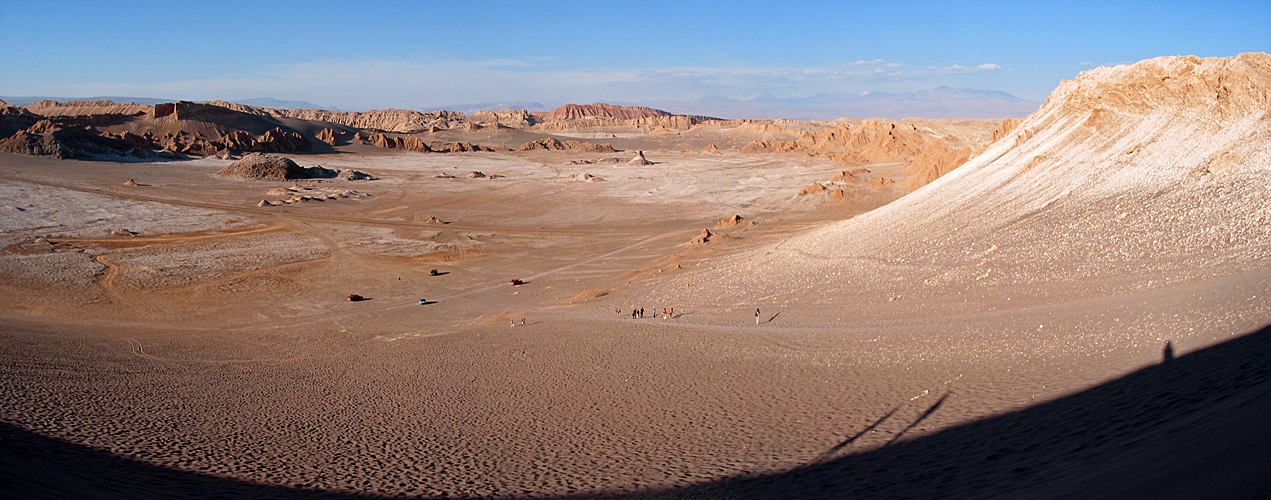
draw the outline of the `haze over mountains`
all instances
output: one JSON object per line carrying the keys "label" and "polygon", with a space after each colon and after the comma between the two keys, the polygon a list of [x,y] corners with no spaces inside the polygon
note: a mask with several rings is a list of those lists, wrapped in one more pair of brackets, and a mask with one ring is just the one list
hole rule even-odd
{"label": "haze over mountains", "polygon": [[820,94],[804,98],[796,97],[779,98],[769,93],[745,101],[716,96],[706,97],[690,102],[655,102],[648,105],[683,113],[731,118],[817,120],[831,120],[843,117],[866,118],[873,117],[899,119],[908,117],[937,118],[1021,118],[1038,109],[1039,103],[1023,100],[1005,92],[940,86],[932,90],[900,93],[870,92],[859,94],[840,93]]}
{"label": "haze over mountains", "polygon": [[[806,97],[795,96],[780,98],[768,92],[747,100],[716,96],[708,96],[689,101],[659,100],[613,103],[629,106],[653,107],[679,114],[709,116],[730,119],[767,119],[832,120],[840,118],[877,118],[900,119],[909,117],[930,118],[1021,118],[1038,109],[1040,103],[1024,100],[1002,91],[985,90],[939,86],[932,90],[896,93],[882,91],[859,93],[824,93]],[[478,110],[519,109],[530,111],[547,111],[554,109],[537,102],[518,101],[438,106],[424,109],[460,111],[470,114]]]}
{"label": "haze over mountains", "polygon": [[[900,119],[909,117],[930,118],[1021,118],[1038,109],[1039,103],[1020,99],[1006,92],[941,86],[932,90],[900,93],[878,92],[854,93],[826,93],[805,97],[780,97],[767,93],[745,100],[716,96],[709,96],[690,101],[661,100],[634,102],[604,101],[629,106],[653,107],[677,114],[708,116],[732,119],[767,119],[832,120],[840,118],[877,118]],[[546,112],[567,103],[545,104],[535,101],[493,101],[407,108],[429,111],[456,111],[471,115],[478,111],[517,109],[535,112]],[[104,100],[122,103],[155,104],[176,101],[171,99],[111,96],[81,98],[38,96],[0,96],[2,100],[21,107],[44,100],[63,102],[70,101]],[[335,111],[369,111],[343,109],[315,104],[300,100],[282,100],[269,97],[225,101],[237,104],[274,109],[323,109]]]}

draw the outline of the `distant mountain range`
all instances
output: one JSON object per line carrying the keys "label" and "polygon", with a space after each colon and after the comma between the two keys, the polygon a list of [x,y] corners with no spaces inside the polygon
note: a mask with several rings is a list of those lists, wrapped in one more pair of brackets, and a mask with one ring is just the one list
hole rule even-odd
{"label": "distant mountain range", "polygon": [[[932,90],[900,93],[870,92],[857,94],[829,93],[805,97],[779,98],[771,94],[763,94],[748,100],[740,100],[716,96],[703,97],[694,101],[644,101],[612,104],[651,107],[677,114],[709,116],[731,119],[744,118],[761,119],[832,120],[845,117],[854,118],[1016,118],[1026,116],[1039,108],[1040,103],[1020,99],[1006,92],[941,86]],[[551,111],[543,103],[529,101],[496,102],[458,104],[418,109],[429,111],[439,110],[460,111],[470,116],[477,110],[519,109],[529,111]],[[122,103],[153,104],[176,101],[172,99],[108,96],[81,98],[30,96],[0,96],[1,100],[20,106],[47,99],[61,102],[77,100],[107,100]],[[240,104],[277,109],[324,109],[334,111],[348,111],[301,101],[291,101],[263,97],[229,101]]]}
{"label": "distant mountain range", "polygon": [[[150,105],[176,102],[178,99],[170,99],[142,97],[108,96],[84,97],[21,96],[0,96],[0,100],[4,101],[16,106],[26,106],[39,101],[50,100],[59,102],[103,100],[119,103],[132,103],[142,105]],[[322,109],[340,111],[335,108],[321,106],[304,101],[294,101],[282,100],[266,97],[249,99],[229,100],[226,101],[249,106],[282,109]]]}
{"label": "distant mountain range", "polygon": [[228,102],[258,107],[278,109],[318,109],[336,111],[341,111],[336,108],[321,106],[304,101],[284,100],[280,100],[268,97],[261,97],[252,99],[232,100]]}
{"label": "distant mountain range", "polygon": [[442,110],[462,112],[469,116],[478,111],[495,111],[507,109],[518,109],[528,111],[549,111],[553,108],[548,108],[539,102],[521,101],[506,101],[504,102],[492,102],[448,105],[444,106],[427,108],[420,108],[425,111],[437,111]]}
{"label": "distant mountain range", "polygon": [[832,120],[845,117],[856,118],[882,118],[899,119],[909,117],[932,118],[1001,118],[1024,117],[1039,108],[1040,103],[1023,100],[1005,92],[940,86],[932,90],[901,93],[871,92],[857,94],[837,93],[816,95],[804,98],[794,97],[778,98],[770,94],[763,94],[749,100],[739,100],[715,96],[706,97],[693,101],[667,101],[634,103],[684,114],[714,116],[724,118],[819,120]]}

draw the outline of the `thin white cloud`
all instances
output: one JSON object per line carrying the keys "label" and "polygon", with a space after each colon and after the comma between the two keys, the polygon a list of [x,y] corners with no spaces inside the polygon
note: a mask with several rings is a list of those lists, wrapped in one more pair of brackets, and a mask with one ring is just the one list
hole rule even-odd
{"label": "thin white cloud", "polygon": [[483,67],[496,67],[501,66],[524,67],[530,66],[530,63],[523,60],[511,59],[494,59],[492,60],[478,61],[476,64]]}
{"label": "thin white cloud", "polygon": [[931,72],[941,74],[959,74],[982,73],[1002,71],[1002,67],[996,64],[988,63],[975,66],[970,66],[954,65],[943,67],[937,67],[933,66],[928,68]]}

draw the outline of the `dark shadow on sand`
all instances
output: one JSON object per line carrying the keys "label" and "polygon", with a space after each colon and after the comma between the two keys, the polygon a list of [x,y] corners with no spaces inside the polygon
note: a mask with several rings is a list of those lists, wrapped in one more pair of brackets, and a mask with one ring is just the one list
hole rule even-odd
{"label": "dark shadow on sand", "polygon": [[157,466],[97,449],[71,443],[32,432],[5,422],[0,422],[0,498],[29,499],[119,499],[158,498],[177,499],[224,498],[367,499],[387,498],[378,496],[358,495],[257,484]]}
{"label": "dark shadow on sand", "polygon": [[[688,487],[627,494],[591,494],[556,497],[570,499],[750,499],[929,498],[1234,499],[1271,498],[1271,327],[1152,366],[1070,396],[861,453],[813,463],[787,472],[736,477]],[[32,499],[59,498],[241,498],[366,499],[382,497],[269,486],[161,467],[53,438],[0,421],[0,497]],[[868,428],[829,450],[841,449],[872,429]],[[943,397],[910,427],[940,408]],[[874,423],[875,427],[894,414],[888,413]]]}
{"label": "dark shadow on sand", "polygon": [[[1227,499],[1271,498],[1271,326],[1258,331],[1174,358],[1172,348],[1165,363],[1148,366],[1120,378],[1062,398],[869,451],[813,463],[787,472],[725,479],[701,485],[629,495],[592,495],[587,498],[693,499],[706,498],[749,499],[936,498]],[[948,393],[908,427],[912,428],[938,409]],[[851,443],[859,434],[828,450],[829,455]]]}

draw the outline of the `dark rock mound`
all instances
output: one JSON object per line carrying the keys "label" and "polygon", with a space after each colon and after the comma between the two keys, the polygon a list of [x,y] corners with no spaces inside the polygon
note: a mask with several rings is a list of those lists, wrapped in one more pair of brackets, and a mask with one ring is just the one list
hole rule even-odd
{"label": "dark rock mound", "polygon": [[0,151],[10,153],[27,155],[48,156],[65,159],[89,159],[105,156],[123,157],[121,156],[142,157],[149,156],[148,152],[131,144],[127,141],[101,135],[87,128],[77,127],[60,127],[47,120],[43,120],[22,131],[0,142]]}
{"label": "dark rock mound", "polygon": [[323,178],[333,178],[339,175],[338,171],[318,166],[308,168],[300,166],[290,159],[282,156],[258,153],[253,153],[225,167],[216,174],[218,176],[238,179],[259,180],[273,180],[278,181],[296,179]]}
{"label": "dark rock mound", "polygon": [[565,146],[557,139],[550,137],[546,137],[522,145],[515,150],[518,151],[549,150],[560,150],[565,149]]}
{"label": "dark rock mound", "polygon": [[517,151],[554,150],[572,150],[590,152],[616,152],[610,144],[606,143],[600,144],[576,141],[574,140],[561,141],[552,137],[546,137],[522,145],[515,150]]}
{"label": "dark rock mound", "polygon": [[38,115],[34,114],[24,109],[4,104],[0,106],[0,139],[6,139],[19,132],[25,130],[34,125],[43,118]]}

